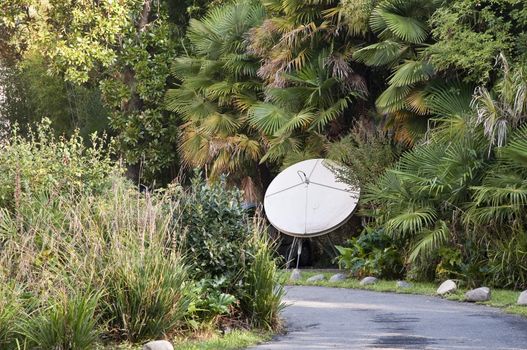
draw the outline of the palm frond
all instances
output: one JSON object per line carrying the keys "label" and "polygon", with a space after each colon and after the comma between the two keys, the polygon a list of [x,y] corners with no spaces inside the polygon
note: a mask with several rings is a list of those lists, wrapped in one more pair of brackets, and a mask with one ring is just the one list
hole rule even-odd
{"label": "palm frond", "polygon": [[301,151],[302,142],[290,134],[285,134],[278,137],[273,138],[269,140],[269,147],[267,151],[261,159],[260,162],[261,163],[268,161],[273,162],[279,162],[291,152],[295,153]]}
{"label": "palm frond", "polygon": [[204,131],[211,134],[218,134],[224,136],[230,135],[236,131],[240,127],[240,123],[234,116],[224,113],[214,113],[205,118],[201,124]]}
{"label": "palm frond", "polygon": [[433,113],[442,116],[460,116],[472,111],[470,104],[472,99],[473,87],[467,84],[456,82],[449,83],[439,82],[434,82],[425,88],[426,102],[432,112]]}
{"label": "palm frond", "polygon": [[403,64],[399,65],[395,70],[389,81],[389,85],[398,87],[410,85],[428,80],[435,74],[435,70],[433,66],[429,63],[425,61],[406,60]]}
{"label": "palm frond", "polygon": [[406,104],[406,100],[408,96],[412,90],[412,86],[400,86],[402,87],[394,86],[390,86],[376,99],[376,104],[379,109],[384,112],[395,112],[404,109]]}
{"label": "palm frond", "polygon": [[433,254],[433,253],[438,251],[440,247],[444,246],[448,241],[450,237],[450,231],[445,221],[441,220],[437,220],[435,228],[431,230],[425,230],[421,237],[419,241],[413,248],[409,256],[409,262],[415,262],[418,258],[423,259],[430,258]]}
{"label": "palm frond", "polygon": [[410,110],[420,115],[428,115],[431,111],[426,101],[426,97],[425,92],[421,89],[415,89],[408,95],[405,101],[406,105],[408,106]]}
{"label": "palm frond", "polygon": [[515,167],[522,167],[523,169],[527,169],[527,125],[524,125],[516,130],[508,144],[500,150],[500,156],[502,160]]}
{"label": "palm frond", "polygon": [[433,208],[418,208],[414,209],[410,208],[409,209],[392,218],[386,222],[385,228],[394,235],[405,234],[411,234],[413,235],[421,233],[423,229],[433,224],[437,215]]}
{"label": "palm frond", "polygon": [[314,118],[313,111],[308,109],[309,110],[303,110],[293,115],[291,119],[279,130],[273,136],[278,136],[286,132],[291,132],[295,130],[302,129],[306,129],[310,125]]}
{"label": "palm frond", "polygon": [[328,108],[323,110],[320,110],[316,116],[309,130],[315,130],[320,131],[330,122],[339,116],[347,107],[349,102],[347,98],[341,98]]}
{"label": "palm frond", "polygon": [[[378,15],[382,17],[382,24],[375,21],[370,21],[373,30],[377,31],[384,26],[398,39],[406,42],[418,44],[424,42],[427,38],[429,34],[429,29],[425,23],[418,19],[399,15],[394,13],[383,12]],[[377,14],[375,10],[373,11],[372,18]],[[381,31],[381,37],[385,34],[385,30]]]}
{"label": "palm frond", "polygon": [[356,51],[353,55],[353,59],[369,66],[391,66],[398,62],[404,54],[408,48],[407,46],[394,41],[387,40],[370,45]]}
{"label": "palm frond", "polygon": [[267,103],[258,103],[250,108],[248,120],[251,125],[257,129],[268,135],[273,135],[287,124],[292,118],[291,113],[273,104]]}

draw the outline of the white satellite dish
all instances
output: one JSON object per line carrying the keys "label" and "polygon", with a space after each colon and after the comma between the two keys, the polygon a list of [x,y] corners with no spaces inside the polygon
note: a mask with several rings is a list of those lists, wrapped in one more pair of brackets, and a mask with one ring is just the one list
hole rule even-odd
{"label": "white satellite dish", "polygon": [[346,222],[350,217],[357,204],[361,192],[358,188],[350,189],[348,185],[338,181],[333,171],[328,167],[339,167],[336,163],[322,159],[310,159],[295,164],[282,171],[271,183],[266,192],[264,200],[264,207],[268,220],[279,232],[299,238],[308,238],[326,234],[334,230]]}

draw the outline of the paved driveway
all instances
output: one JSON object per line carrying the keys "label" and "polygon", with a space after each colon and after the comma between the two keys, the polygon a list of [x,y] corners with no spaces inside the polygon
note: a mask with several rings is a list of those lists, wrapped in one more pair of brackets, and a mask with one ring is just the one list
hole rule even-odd
{"label": "paved driveway", "polygon": [[439,298],[423,296],[374,292],[348,289],[317,287],[296,286],[287,288],[286,302],[291,305],[285,309],[283,315],[287,323],[288,333],[268,343],[252,348],[256,350],[329,349],[495,349],[527,349],[527,319],[505,314],[499,310],[485,306],[443,300]]}

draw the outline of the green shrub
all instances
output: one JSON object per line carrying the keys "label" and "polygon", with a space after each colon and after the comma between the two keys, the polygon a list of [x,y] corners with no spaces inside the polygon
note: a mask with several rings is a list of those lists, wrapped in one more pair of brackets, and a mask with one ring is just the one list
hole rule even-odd
{"label": "green shrub", "polygon": [[[6,201],[0,204],[0,348],[16,347],[42,349],[93,349],[103,339],[136,342],[169,336],[183,329],[216,326],[218,318],[247,315],[257,324],[261,320],[271,325],[276,323],[276,309],[268,294],[258,292],[262,287],[257,284],[276,276],[276,266],[259,256],[264,247],[253,243],[252,226],[242,209],[240,191],[226,189],[221,185],[206,185],[195,181],[188,193],[178,186],[165,192],[139,193],[129,181],[120,176],[120,167],[106,157],[100,169],[90,165],[101,153],[72,141],[42,137],[25,140],[17,137],[17,141],[0,150],[0,166],[15,172],[15,184],[6,193]],[[260,306],[241,307],[240,299],[249,300],[244,295],[251,295]],[[24,291],[24,298],[1,284],[7,281]],[[3,153],[7,150],[30,159],[18,160]],[[59,162],[66,153],[75,154],[66,165]],[[45,175],[33,183],[30,178],[40,172]],[[0,173],[0,181],[10,184],[8,176]],[[194,266],[197,274],[189,277],[190,266]],[[196,284],[201,275],[205,282]],[[272,316],[265,314],[267,306]],[[52,158],[53,150],[59,155]],[[274,300],[279,303],[279,294]]]}
{"label": "green shrub", "polygon": [[31,315],[21,326],[20,333],[25,337],[26,343],[30,349],[37,349],[76,350],[93,349],[98,339],[97,325],[99,318],[97,312],[98,301],[100,297],[100,293],[84,293],[76,292],[71,294],[63,293],[56,298],[48,301],[49,305],[38,310],[35,315]]}
{"label": "green shrub", "polygon": [[59,138],[55,137],[49,121],[46,119],[31,130],[27,138],[20,136],[16,128],[0,142],[0,207],[12,208],[19,205],[26,197],[30,201],[36,196],[78,195],[82,193],[101,193],[111,187],[111,174],[122,173],[122,168],[112,160],[112,151],[109,143],[93,134],[90,140],[91,146],[87,147],[77,131],[69,138]]}
{"label": "green shrub", "polygon": [[400,277],[403,272],[403,263],[401,255],[397,249],[392,238],[385,233],[383,229],[373,229],[367,226],[360,236],[352,238],[348,241],[349,247],[338,246],[336,247],[340,254],[337,258],[339,266],[349,269],[351,273],[359,277],[366,276],[375,276],[387,278],[393,278]]}
{"label": "green shrub", "polygon": [[[71,330],[83,320],[74,320],[71,309],[92,306],[79,304],[76,295],[65,294],[62,299],[55,300],[67,286],[73,285],[82,290],[101,290],[99,301],[100,319],[93,318],[105,338],[124,338],[135,341],[162,337],[182,327],[191,295],[188,290],[187,268],[179,256],[176,246],[169,241],[168,228],[172,213],[172,201],[162,196],[139,193],[127,182],[117,176],[110,180],[114,186],[105,193],[85,194],[76,198],[58,195],[47,199],[32,196],[18,213],[0,212],[0,241],[4,242],[0,254],[1,276],[25,286],[37,302],[21,335],[31,344],[45,344],[45,350],[54,343],[59,348],[70,341],[80,348],[91,341],[88,332],[79,335]],[[56,328],[61,319],[63,328]],[[19,219],[25,225],[17,226]]]}
{"label": "green shrub", "polygon": [[354,126],[350,133],[338,141],[331,144],[328,151],[328,157],[346,165],[346,167],[334,169],[340,180],[353,187],[357,186],[362,187],[368,184],[374,183],[382,174],[386,168],[392,165],[396,161],[402,150],[402,146],[394,143],[387,133],[379,128],[371,122],[359,121]]}
{"label": "green shrub", "polygon": [[182,246],[193,268],[193,277],[197,280],[206,278],[226,276],[228,283],[232,286],[238,281],[245,264],[247,244],[251,237],[251,229],[249,220],[242,206],[242,195],[239,190],[226,188],[225,182],[207,184],[202,181],[199,176],[195,176],[189,192],[181,197],[181,212],[177,212],[175,219],[186,234],[182,242]]}
{"label": "green shrub", "polygon": [[488,254],[489,256],[489,267],[492,284],[504,288],[524,289],[527,285],[527,236],[523,230],[518,232],[513,232],[511,238],[507,240],[496,240],[494,244],[490,245]]}
{"label": "green shrub", "polygon": [[228,315],[237,300],[235,296],[231,294],[222,292],[222,290],[226,289],[226,283],[227,281],[225,277],[217,277],[212,279],[202,279],[195,284],[193,290],[195,297],[189,308],[189,313],[191,317],[191,325],[195,328],[199,328],[200,326],[211,327],[217,324],[221,316]]}

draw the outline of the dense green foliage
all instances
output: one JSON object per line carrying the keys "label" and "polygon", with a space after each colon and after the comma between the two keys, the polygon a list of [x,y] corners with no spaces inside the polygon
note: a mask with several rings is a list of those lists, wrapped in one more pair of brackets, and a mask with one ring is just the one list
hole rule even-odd
{"label": "dense green foliage", "polygon": [[188,194],[181,199],[182,213],[176,213],[178,222],[188,234],[182,238],[185,250],[190,252],[189,260],[194,270],[194,276],[199,279],[207,277],[211,278],[223,276],[228,278],[229,285],[235,286],[239,281],[239,275],[245,265],[245,255],[249,254],[247,242],[252,233],[248,218],[242,207],[240,190],[234,189],[226,189],[224,183],[208,185],[202,182],[198,176],[193,181]]}
{"label": "dense green foliage", "polygon": [[[190,0],[175,2],[159,0],[129,0],[114,6],[108,1],[89,3],[30,1],[25,8],[13,0],[9,0],[3,7],[5,14],[0,23],[2,37],[2,66],[21,71],[10,76],[25,76],[14,90],[4,83],[9,102],[2,113],[8,120],[25,122],[29,111],[48,116],[59,133],[71,131],[75,126],[87,131],[105,127],[118,138],[119,151],[147,183],[165,184],[187,166],[207,167],[206,173],[215,177],[227,171],[238,184],[250,177],[258,187],[266,187],[270,171],[302,159],[326,155],[333,142],[345,136],[358,120],[373,118],[376,126],[392,130],[394,140],[410,145],[420,140],[438,114],[430,104],[438,90],[464,82],[469,90],[477,85],[492,86],[500,76],[493,70],[496,57],[503,53],[514,67],[525,63],[525,35],[527,11],[520,0],[479,1],[471,0],[441,1],[253,0],[225,1]],[[51,83],[44,85],[28,77],[43,76],[45,71]],[[43,98],[55,104],[57,108],[42,102]]]}
{"label": "dense green foliage", "polygon": [[93,135],[90,140],[92,146],[86,147],[83,138],[75,131],[70,138],[56,137],[50,127],[49,120],[45,120],[38,129],[34,129],[29,132],[29,138],[22,137],[16,129],[2,141],[0,156],[0,206],[11,209],[22,205],[25,200],[31,201],[33,197],[52,197],[58,195],[73,195],[87,193],[102,193],[111,187],[111,175],[120,174],[124,171],[111,159],[112,153],[112,146],[105,140]]}
{"label": "dense green foliage", "polygon": [[348,243],[349,247],[337,246],[339,253],[338,262],[341,267],[349,270],[353,275],[358,277],[373,276],[380,276],[392,278],[397,278],[401,277],[403,270],[402,257],[396,246],[389,235],[386,234],[383,229],[374,230],[367,227],[360,236],[352,238]]}
{"label": "dense green foliage", "polygon": [[493,71],[497,54],[504,54],[516,64],[522,65],[526,63],[525,30],[527,26],[527,10],[524,3],[519,0],[480,1],[474,0],[451,1],[447,6],[442,6],[431,16],[432,35],[436,42],[425,50],[431,61],[438,69],[445,70],[455,69],[460,72],[464,80],[481,84],[487,84],[490,78],[495,78]]}
{"label": "dense green foliage", "polygon": [[247,172],[253,167],[263,154],[258,136],[247,126],[247,110],[257,100],[257,96],[262,87],[260,82],[256,77],[258,62],[255,57],[247,54],[243,43],[246,32],[252,27],[261,23],[264,15],[263,8],[254,2],[246,1],[212,10],[203,20],[191,20],[187,34],[193,55],[176,58],[173,67],[173,74],[181,83],[178,88],[169,90],[167,94],[167,109],[180,113],[184,122],[180,148],[186,162],[193,166],[211,165],[211,176],[230,171]]}
{"label": "dense green foliage", "polygon": [[[5,191],[0,206],[0,343],[3,349],[92,349],[109,341],[111,346],[124,340],[135,343],[166,337],[191,329],[215,329],[223,320],[232,317],[245,325],[272,329],[279,326],[278,313],[283,292],[273,255],[265,232],[248,220],[238,199],[231,197],[239,192],[224,189],[221,185],[210,187],[197,180],[192,188],[185,192],[178,184],[166,191],[139,193],[122,175],[122,167],[111,159],[111,152],[102,148],[94,135],[91,147],[84,146],[81,137],[55,138],[48,125],[44,124],[30,134],[34,137],[25,139],[15,133],[4,139],[0,148],[0,164]],[[199,244],[185,245],[186,237],[204,238]],[[218,259],[212,255],[220,252]]]}
{"label": "dense green foliage", "polygon": [[[509,71],[505,61],[503,78],[491,93],[481,88],[471,101],[466,101],[465,108],[458,111],[450,109],[451,113],[438,120],[438,125],[428,136],[428,142],[404,154],[394,168],[388,170],[378,182],[368,188],[367,200],[376,204],[375,221],[394,237],[405,242],[400,247],[410,265],[435,268],[439,277],[458,277],[470,284],[484,283],[509,286],[518,288],[524,285],[526,276],[523,267],[523,238],[525,226],[522,218],[526,210],[524,160],[527,150],[525,142],[525,125],[527,98],[522,70]],[[453,106],[460,96],[444,94],[446,104]]]}

